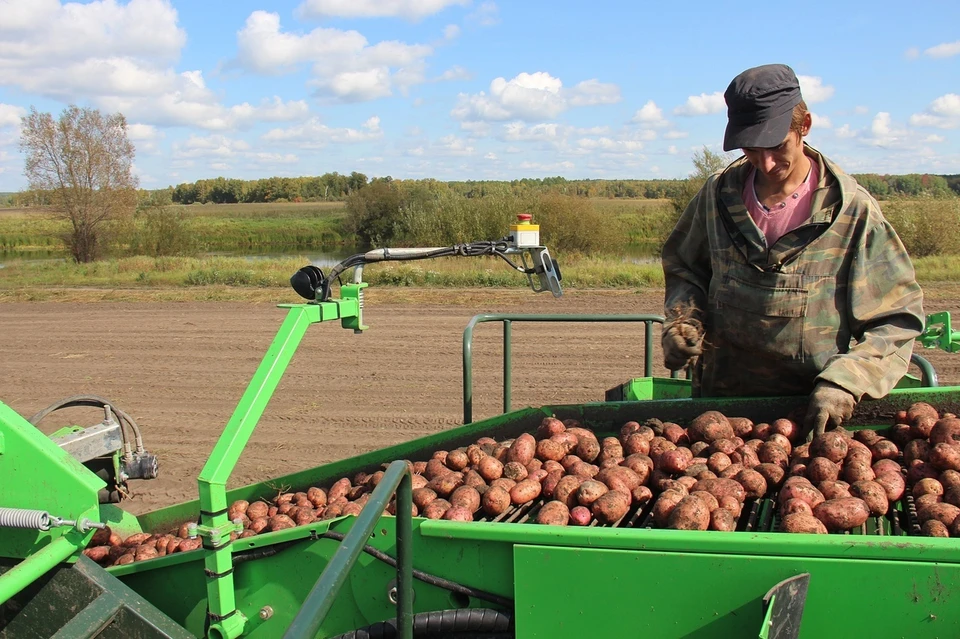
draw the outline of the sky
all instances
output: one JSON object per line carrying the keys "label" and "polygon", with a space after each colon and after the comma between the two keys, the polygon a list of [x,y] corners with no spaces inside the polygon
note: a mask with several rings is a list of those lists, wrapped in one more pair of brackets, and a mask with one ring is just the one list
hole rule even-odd
{"label": "sky", "polygon": [[574,179],[646,179],[686,177],[693,170],[692,155],[705,147],[720,153],[726,118],[723,90],[740,71],[761,64],[786,63],[796,71],[815,124],[807,140],[850,173],[960,173],[960,6],[956,0],[830,0],[752,4],[694,0],[677,2],[530,0],[193,0],[107,0],[67,3],[56,0],[0,0],[0,192],[27,188],[18,142],[20,118],[32,108],[57,115],[71,104],[124,114],[136,150],[135,171],[143,188],[154,189],[218,176],[246,179],[353,172],[407,179],[471,180],[558,176]]}

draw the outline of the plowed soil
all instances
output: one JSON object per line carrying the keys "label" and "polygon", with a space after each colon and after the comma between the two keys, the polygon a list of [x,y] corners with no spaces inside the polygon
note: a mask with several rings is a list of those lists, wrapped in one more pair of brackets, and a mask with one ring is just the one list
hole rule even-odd
{"label": "plowed soil", "polygon": [[[235,302],[80,302],[11,302],[0,304],[0,400],[27,418],[56,401],[77,394],[94,394],[108,399],[138,421],[147,449],[159,456],[161,473],[157,480],[134,482],[135,495],[124,506],[136,514],[197,497],[196,478],[286,314],[271,303]],[[461,335],[471,317],[480,313],[661,314],[662,291],[568,291],[560,300],[526,291],[478,290],[466,292],[399,289],[370,290],[363,319],[371,328],[359,336],[331,322],[310,327],[231,478],[231,487],[256,482],[447,429],[462,423]],[[641,325],[626,323],[549,323],[515,322],[513,326],[513,407],[603,400],[605,390],[643,374],[644,346]],[[480,324],[474,342],[474,420],[502,413],[501,324]],[[960,355],[917,348],[938,370],[941,385],[960,384]],[[960,321],[959,287],[951,285],[926,290],[926,312],[949,310]],[[65,424],[92,425],[103,416],[90,408],[56,412],[39,424],[45,433]],[[653,374],[664,375],[657,338]]]}

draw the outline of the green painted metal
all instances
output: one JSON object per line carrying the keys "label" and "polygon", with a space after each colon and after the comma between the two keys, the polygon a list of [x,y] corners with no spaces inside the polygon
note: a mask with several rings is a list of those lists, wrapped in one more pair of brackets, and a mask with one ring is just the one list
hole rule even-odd
{"label": "green painted metal", "polygon": [[48,544],[38,550],[7,571],[0,575],[0,605],[5,603],[58,564],[65,561],[77,553],[78,540],[68,535],[55,538]]}
{"label": "green painted metal", "polygon": [[317,634],[324,620],[377,524],[388,502],[396,491],[397,497],[398,528],[397,535],[397,623],[398,635],[403,639],[413,639],[412,586],[412,562],[408,547],[411,536],[411,523],[412,493],[410,467],[403,461],[395,461],[389,466],[348,534],[308,595],[294,620],[284,635],[284,639],[310,639]]}
{"label": "green painted metal", "polygon": [[[106,485],[78,461],[65,452],[45,435],[7,405],[0,403],[0,431],[4,444],[4,450],[0,457],[0,507],[39,511],[67,520],[79,521],[85,518],[94,522],[99,522],[98,491]],[[32,556],[53,541],[63,538],[77,550],[83,548],[93,531],[82,532],[71,526],[55,526],[46,531],[22,528],[0,528],[0,557],[21,558]]]}
{"label": "green painted metal", "polygon": [[511,411],[512,366],[511,322],[644,322],[644,338],[645,352],[644,376],[652,376],[652,333],[654,324],[663,324],[664,318],[660,315],[605,315],[537,314],[481,314],[473,317],[463,332],[462,362],[463,386],[463,422],[467,424],[473,421],[473,337],[477,324],[489,322],[503,322],[503,381],[504,414]]}
{"label": "green painted metal", "polygon": [[939,348],[948,352],[960,352],[960,332],[952,329],[950,312],[940,312],[927,315],[925,329],[917,341],[925,348]]}

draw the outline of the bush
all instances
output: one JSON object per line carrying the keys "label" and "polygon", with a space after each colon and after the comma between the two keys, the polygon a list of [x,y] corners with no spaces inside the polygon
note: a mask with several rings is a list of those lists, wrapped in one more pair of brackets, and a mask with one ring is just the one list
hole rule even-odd
{"label": "bush", "polygon": [[921,257],[960,254],[960,199],[939,199],[931,197],[889,200],[882,203],[883,214],[895,229],[912,257]]}

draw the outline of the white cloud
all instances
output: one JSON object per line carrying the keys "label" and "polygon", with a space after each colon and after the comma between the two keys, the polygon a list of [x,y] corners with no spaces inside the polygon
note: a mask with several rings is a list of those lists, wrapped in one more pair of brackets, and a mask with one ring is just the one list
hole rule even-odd
{"label": "white cloud", "polygon": [[465,68],[458,65],[455,65],[442,73],[436,80],[439,81],[448,81],[467,80],[472,79],[473,74]]}
{"label": "white cloud", "polygon": [[492,152],[488,152],[488,153],[484,155],[484,159],[485,159],[493,161],[499,160],[496,154]]}
{"label": "white cloud", "polygon": [[366,101],[392,95],[395,89],[404,92],[410,87],[425,81],[425,59],[434,52],[430,45],[385,41],[372,45],[359,32],[320,27],[302,35],[281,31],[279,14],[255,10],[247,19],[245,26],[238,33],[238,56],[234,63],[252,72],[267,75],[276,75],[291,72],[305,64],[312,64],[313,78],[310,83],[320,94],[342,102]]}
{"label": "white cloud", "polygon": [[460,34],[461,30],[459,26],[455,24],[449,24],[443,28],[443,35],[446,40],[452,40],[457,38]]}
{"label": "white cloud", "polygon": [[839,138],[848,139],[857,137],[857,133],[851,128],[849,124],[845,124],[835,130],[835,135]]}
{"label": "white cloud", "polygon": [[643,146],[642,142],[634,140],[617,140],[607,137],[599,138],[583,138],[577,141],[577,145],[582,149],[603,151],[609,153],[618,153],[633,154],[642,150]]}
{"label": "white cloud", "polygon": [[809,105],[825,101],[829,99],[833,96],[835,90],[833,86],[827,85],[823,85],[822,78],[813,76],[800,75],[798,78],[801,89],[801,93],[805,102]]}
{"label": "white cloud", "polygon": [[552,163],[544,163],[538,162],[527,161],[519,163],[518,168],[525,170],[544,172],[551,172],[574,169],[576,165],[573,162],[567,161]]}
{"label": "white cloud", "polygon": [[722,92],[715,92],[711,94],[702,93],[698,96],[692,96],[688,97],[684,105],[676,107],[673,111],[674,114],[684,116],[695,116],[719,113],[725,110],[726,106]]}
{"label": "white cloud", "polygon": [[27,110],[18,106],[0,103],[0,128],[5,127],[19,127],[21,122],[21,118],[27,114]]}
{"label": "white cloud", "polygon": [[250,145],[245,140],[232,138],[219,134],[204,136],[190,135],[184,142],[176,142],[172,145],[174,158],[180,159],[189,158],[230,158],[249,151]]}
{"label": "white cloud", "polygon": [[860,115],[865,115],[869,113],[869,109],[867,106],[859,105],[854,108],[854,113]]}
{"label": "white cloud", "polygon": [[919,49],[915,47],[911,47],[906,50],[904,56],[909,60],[914,60],[920,57],[920,53]]}
{"label": "white cloud", "polygon": [[463,6],[469,4],[469,0],[305,0],[297,9],[297,14],[305,18],[320,17],[343,17],[352,18],[383,17],[401,17],[413,20],[417,20],[439,12],[450,6],[458,5]]}
{"label": "white cloud", "polygon": [[912,115],[909,123],[914,126],[951,129],[960,127],[960,95],[951,93],[939,97],[932,102],[924,112]]}
{"label": "white cloud", "polygon": [[300,148],[309,149],[323,148],[331,143],[338,143],[345,144],[366,142],[382,138],[383,134],[378,116],[373,116],[367,120],[358,128],[339,128],[326,126],[317,118],[312,118],[303,124],[285,129],[272,129],[262,136],[262,140],[273,143],[282,143]]}
{"label": "white cloud", "polygon": [[157,142],[165,135],[154,126],[136,123],[127,125],[127,135],[130,141],[134,143],[137,153],[153,153],[157,151]]}
{"label": "white cloud", "polygon": [[485,1],[480,4],[476,10],[467,16],[467,21],[482,26],[492,26],[498,24],[500,20],[499,15],[499,8],[495,2]]}
{"label": "white cloud", "polygon": [[662,136],[666,139],[683,139],[689,136],[689,132],[683,131],[672,130],[667,132]]}
{"label": "white cloud", "polygon": [[663,111],[653,100],[649,100],[639,109],[635,113],[630,122],[642,124],[642,125],[657,128],[666,126],[670,123],[663,117]]}
{"label": "white cloud", "polygon": [[581,82],[570,89],[564,89],[562,81],[546,72],[527,73],[523,72],[508,81],[502,77],[495,78],[490,85],[490,93],[481,92],[473,95],[460,94],[451,115],[461,121],[497,121],[517,119],[527,121],[552,119],[571,107],[607,104],[619,101],[620,93],[617,85],[602,83],[596,80],[589,80]]}
{"label": "white cloud", "polygon": [[923,52],[928,56],[935,58],[941,58],[952,57],[960,54],[960,40],[950,43],[943,43],[927,49]]}
{"label": "white cloud", "polygon": [[829,117],[822,115],[817,113],[811,112],[812,120],[812,128],[821,129],[828,129],[833,127],[832,122]]}

